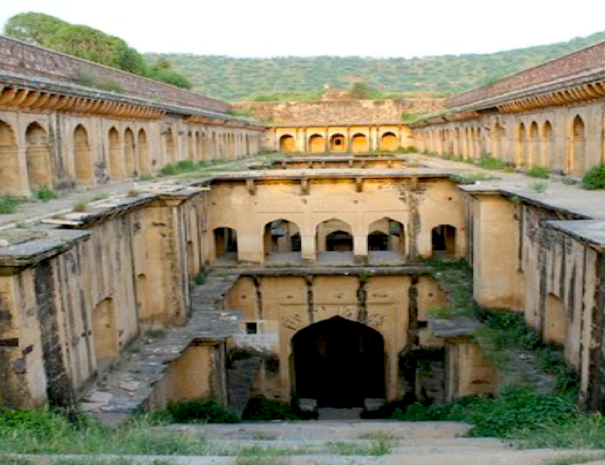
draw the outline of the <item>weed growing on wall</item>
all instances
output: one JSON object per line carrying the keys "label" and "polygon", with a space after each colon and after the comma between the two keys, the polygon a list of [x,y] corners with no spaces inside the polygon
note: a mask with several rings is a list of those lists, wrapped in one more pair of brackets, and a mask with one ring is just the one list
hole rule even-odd
{"label": "weed growing on wall", "polygon": [[35,198],[41,201],[46,202],[60,197],[60,194],[49,186],[44,185],[39,187],[39,189],[35,193]]}
{"label": "weed growing on wall", "polygon": [[540,194],[546,193],[550,186],[548,182],[534,182],[529,185],[529,188],[534,191]]}

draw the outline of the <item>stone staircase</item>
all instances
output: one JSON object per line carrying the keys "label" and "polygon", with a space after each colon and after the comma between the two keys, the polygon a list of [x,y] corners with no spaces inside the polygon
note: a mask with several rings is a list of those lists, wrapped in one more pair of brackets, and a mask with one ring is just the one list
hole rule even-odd
{"label": "stone staircase", "polygon": [[557,459],[579,455],[579,451],[531,450],[517,450],[497,439],[464,437],[470,428],[467,424],[451,422],[419,422],[415,423],[391,421],[325,420],[323,421],[251,423],[223,425],[178,425],[156,428],[157,435],[175,432],[202,437],[222,455],[227,451],[237,456],[233,457],[219,456],[176,458],[174,463],[181,465],[232,464],[247,465],[296,465],[300,464],[327,465],[392,465],[538,465],[547,464]]}

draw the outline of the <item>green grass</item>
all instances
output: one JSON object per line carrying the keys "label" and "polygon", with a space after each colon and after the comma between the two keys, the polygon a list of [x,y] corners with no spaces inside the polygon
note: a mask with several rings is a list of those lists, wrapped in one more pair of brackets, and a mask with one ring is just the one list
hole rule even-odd
{"label": "green grass", "polygon": [[334,455],[349,456],[383,456],[392,453],[393,449],[397,444],[397,441],[391,440],[380,439],[378,440],[372,440],[368,443],[350,442],[327,442],[327,452]]}
{"label": "green grass", "polygon": [[591,167],[585,174],[582,181],[582,185],[584,189],[589,190],[605,189],[605,164],[602,164]]}
{"label": "green grass", "polygon": [[7,196],[0,196],[0,214],[12,214],[16,212],[18,207],[22,202],[22,200],[13,197]]}
{"label": "green grass", "polygon": [[170,404],[164,411],[155,415],[164,420],[173,423],[237,423],[241,422],[241,418],[234,412],[227,408],[219,405],[216,401],[209,399],[200,399],[189,401]]}
{"label": "green grass", "polygon": [[48,186],[43,185],[36,190],[34,194],[36,199],[41,200],[39,201],[47,202],[51,200],[59,198],[60,194],[55,190]]}
{"label": "green grass", "polygon": [[591,454],[585,453],[576,453],[567,455],[551,460],[546,461],[539,465],[573,465],[589,463],[594,462],[600,460],[605,460],[605,454],[601,453],[595,453]]}
{"label": "green grass", "polygon": [[529,184],[529,188],[537,193],[542,194],[547,192],[549,188],[550,184],[547,182],[541,181],[543,182],[536,182]]}
{"label": "green grass", "polygon": [[507,166],[504,162],[496,158],[490,157],[482,158],[475,163],[479,167],[490,170],[502,170]]}
{"label": "green grass", "polygon": [[549,178],[550,170],[545,167],[535,166],[527,169],[526,174],[527,176],[537,178],[547,179]]}

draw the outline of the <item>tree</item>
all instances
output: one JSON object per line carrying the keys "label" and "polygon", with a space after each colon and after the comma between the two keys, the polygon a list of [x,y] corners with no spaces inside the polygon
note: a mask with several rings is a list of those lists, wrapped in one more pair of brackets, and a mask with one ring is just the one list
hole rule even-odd
{"label": "tree", "polygon": [[62,27],[68,25],[68,23],[52,16],[41,13],[30,12],[18,14],[10,18],[5,25],[4,32],[6,36],[43,46],[47,46],[48,39],[54,35]]}
{"label": "tree", "polygon": [[82,25],[67,25],[62,27],[53,35],[48,40],[48,47],[54,50],[102,64],[116,67],[119,60],[119,51],[121,47],[120,40],[105,34],[101,31]]}
{"label": "tree", "polygon": [[187,89],[191,89],[192,85],[190,81],[181,73],[173,68],[172,64],[166,57],[157,57],[153,65],[147,70],[147,76],[153,79],[183,88]]}

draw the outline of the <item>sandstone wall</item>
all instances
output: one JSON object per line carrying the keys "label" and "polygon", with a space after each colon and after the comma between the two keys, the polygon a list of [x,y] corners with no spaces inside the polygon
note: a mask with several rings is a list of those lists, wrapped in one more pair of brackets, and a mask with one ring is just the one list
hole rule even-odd
{"label": "sandstone wall", "polygon": [[443,109],[443,101],[435,99],[411,99],[409,100],[333,100],[306,102],[240,102],[233,104],[234,108],[249,108],[260,121],[281,125],[307,125],[396,123],[402,121],[403,113],[414,114],[425,114],[437,112]]}
{"label": "sandstone wall", "polygon": [[541,333],[545,341],[563,346],[567,363],[581,375],[581,398],[591,409],[601,409],[605,400],[602,390],[605,378],[603,361],[605,353],[603,333],[604,322],[602,317],[605,307],[605,257],[602,251],[588,239],[595,231],[602,230],[602,223],[579,219],[576,215],[520,201],[513,202],[501,196],[474,194],[471,203],[473,227],[473,241],[474,295],[478,303],[490,307],[505,308],[524,313],[527,323]]}
{"label": "sandstone wall", "polygon": [[504,78],[493,84],[481,87],[459,95],[447,100],[446,104],[448,108],[454,108],[491,98],[514,91],[521,90],[544,83],[578,75],[584,71],[595,69],[605,65],[605,41],[560,58]]}
{"label": "sandstone wall", "polygon": [[[264,244],[264,229],[267,224],[280,219],[291,221],[299,227],[302,241],[302,258],[315,262],[318,252],[317,237],[318,225],[328,220],[337,219],[345,222],[351,229],[354,240],[354,255],[361,259],[368,256],[368,238],[371,223],[386,217],[403,224],[405,231],[405,250],[408,257],[430,257],[433,253],[431,231],[437,226],[446,224],[456,227],[456,256],[463,257],[467,254],[467,238],[464,204],[460,193],[451,181],[444,179],[424,179],[416,182],[411,179],[394,179],[387,176],[374,179],[366,178],[360,186],[353,177],[338,179],[311,179],[304,187],[299,179],[257,180],[252,186],[244,180],[236,181],[215,182],[210,193],[209,232],[219,228],[232,228],[237,234],[238,259],[243,262],[263,263],[265,259]],[[210,233],[205,242],[207,256],[216,257],[216,245]]]}
{"label": "sandstone wall", "polygon": [[0,71],[16,73],[30,77],[77,83],[83,75],[92,73],[102,81],[109,81],[117,84],[123,89],[125,94],[149,100],[157,100],[177,105],[191,107],[225,113],[230,109],[230,105],[225,102],[213,99],[170,85],[105,66],[23,42],[0,36]]}

